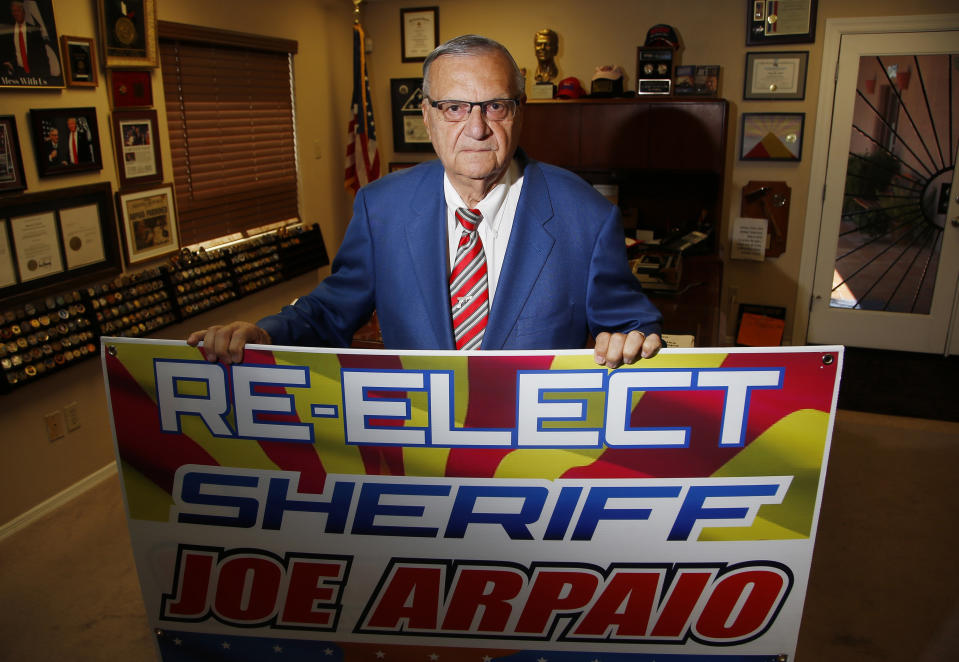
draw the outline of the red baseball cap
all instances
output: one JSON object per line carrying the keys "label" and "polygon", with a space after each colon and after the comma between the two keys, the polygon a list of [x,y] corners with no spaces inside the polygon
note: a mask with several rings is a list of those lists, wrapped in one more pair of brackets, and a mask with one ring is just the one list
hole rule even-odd
{"label": "red baseball cap", "polygon": [[578,79],[574,77],[567,77],[560,82],[558,87],[557,96],[559,98],[580,98],[586,96],[586,93]]}

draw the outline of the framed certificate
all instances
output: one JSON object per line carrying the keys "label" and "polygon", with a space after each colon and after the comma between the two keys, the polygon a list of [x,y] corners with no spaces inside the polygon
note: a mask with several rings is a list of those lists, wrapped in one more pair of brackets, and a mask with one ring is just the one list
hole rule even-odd
{"label": "framed certificate", "polygon": [[402,62],[421,62],[439,45],[438,7],[421,7],[421,8],[400,9],[401,19],[401,36]]}
{"label": "framed certificate", "polygon": [[0,198],[0,283],[0,303],[7,304],[37,298],[53,292],[66,290],[115,275],[121,270],[110,184],[103,183]]}
{"label": "framed certificate", "polygon": [[795,52],[750,52],[746,54],[745,76],[743,96],[743,100],[765,100],[804,100],[808,58],[808,51],[797,51]]}
{"label": "framed certificate", "polygon": [[815,39],[817,0],[747,0],[746,5],[747,23],[746,46],[798,43],[813,43]]}

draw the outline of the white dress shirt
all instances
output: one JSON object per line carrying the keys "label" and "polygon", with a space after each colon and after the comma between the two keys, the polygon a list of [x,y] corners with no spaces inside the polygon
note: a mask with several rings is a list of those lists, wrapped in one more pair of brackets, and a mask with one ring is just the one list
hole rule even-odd
{"label": "white dress shirt", "polygon": [[[491,306],[504,260],[523,183],[523,176],[518,165],[514,159],[499,181],[476,207],[484,217],[477,231],[482,242],[487,261],[489,296]],[[455,209],[467,206],[453,187],[448,175],[444,174],[444,190],[447,207],[449,273],[451,272],[462,230],[454,215]]]}

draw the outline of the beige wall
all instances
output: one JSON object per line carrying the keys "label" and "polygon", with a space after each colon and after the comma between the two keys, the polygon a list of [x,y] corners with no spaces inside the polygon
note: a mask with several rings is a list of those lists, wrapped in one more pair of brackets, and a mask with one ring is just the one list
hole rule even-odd
{"label": "beige wall", "polygon": [[[783,179],[793,188],[788,246],[783,256],[760,263],[728,263],[726,270],[726,308],[730,310],[729,291],[735,290],[741,302],[788,305],[791,329],[799,265],[818,89],[824,21],[831,17],[945,13],[954,9],[954,0],[832,0],[820,2],[816,43],[777,48],[811,51],[805,102],[742,102],[745,9],[742,0],[688,0],[682,3],[647,0],[560,0],[516,2],[512,0],[438,0],[420,4],[399,0],[377,0],[364,5],[364,24],[373,44],[369,67],[383,163],[424,158],[410,154],[393,155],[388,93],[390,78],[419,76],[419,65],[400,62],[399,9],[404,6],[439,5],[441,40],[468,32],[483,33],[504,43],[529,70],[535,69],[532,41],[534,32],[548,26],[560,35],[559,76],[578,76],[587,86],[593,69],[600,64],[620,64],[634,80],[636,51],[650,25],[663,22],[675,26],[682,42],[681,63],[722,66],[720,94],[730,100],[731,111],[725,217],[738,214],[740,189],[751,179]],[[277,4],[256,0],[158,0],[160,19],[298,40],[299,52],[295,60],[298,153],[301,183],[301,211],[306,222],[319,222],[330,252],[338,247],[349,218],[350,199],[341,188],[351,71],[351,0],[288,0]],[[98,361],[90,361],[1,397],[0,406],[0,524],[10,520],[113,461],[112,443]],[[57,91],[0,90],[1,113],[17,116],[29,192],[109,180],[116,189],[117,181],[109,131],[109,106],[104,71],[98,88]],[[95,106],[98,112],[104,168],[102,172],[39,180],[27,131],[29,108]],[[736,157],[740,113],[766,111],[806,112],[803,162],[797,165],[740,163]],[[309,275],[160,332],[171,339],[218,319],[241,317],[255,319],[310,285],[315,277]],[[55,4],[57,26],[61,35],[96,36],[93,0],[58,0]],[[73,402],[80,404],[82,428],[53,443],[47,441],[42,416]],[[162,93],[158,71],[153,75],[154,97],[159,103]],[[163,153],[165,181],[171,180],[167,148]],[[158,105],[163,134],[163,108]]]}

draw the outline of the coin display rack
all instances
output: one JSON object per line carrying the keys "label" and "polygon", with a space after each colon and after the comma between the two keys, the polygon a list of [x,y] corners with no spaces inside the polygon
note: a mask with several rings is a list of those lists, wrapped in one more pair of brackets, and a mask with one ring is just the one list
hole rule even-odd
{"label": "coin display rack", "polygon": [[163,266],[116,278],[110,282],[90,287],[86,291],[99,333],[98,335],[133,337],[139,337],[178,321],[168,290],[168,269]]}
{"label": "coin display rack", "polygon": [[319,226],[315,224],[308,229],[300,228],[282,237],[279,244],[281,269],[284,279],[289,279],[330,263],[325,248]]}
{"label": "coin display rack", "polygon": [[216,250],[195,252],[183,251],[166,264],[15,306],[0,311],[0,393],[5,393],[87,358],[98,355],[100,336],[140,337],[213,308],[329,263],[319,226],[315,224],[253,238],[243,243]]}
{"label": "coin display rack", "polygon": [[188,318],[237,298],[227,259],[215,253],[204,253],[190,256],[178,263],[178,267],[172,274],[171,280],[175,291],[176,303],[182,318]]}
{"label": "coin display rack", "polygon": [[276,235],[271,235],[248,242],[234,252],[231,258],[231,262],[237,289],[240,296],[246,295],[264,288],[283,280],[279,262],[280,258],[278,247],[278,239]]}
{"label": "coin display rack", "polygon": [[2,371],[0,389],[4,392],[59,370],[97,352],[96,337],[89,315],[89,310],[79,290],[55,295],[5,311],[0,322],[0,367]]}

